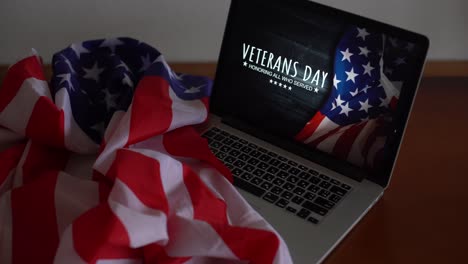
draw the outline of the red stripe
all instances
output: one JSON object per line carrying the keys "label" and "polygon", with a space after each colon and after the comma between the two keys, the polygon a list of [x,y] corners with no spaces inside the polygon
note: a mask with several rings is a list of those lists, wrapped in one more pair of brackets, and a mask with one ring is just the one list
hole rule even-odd
{"label": "red stripe", "polygon": [[[26,144],[17,144],[1,152],[0,153],[0,159],[1,163],[0,170],[0,187],[6,179],[10,172],[11,171],[16,167],[20,159],[25,148]],[[1,197],[1,192],[0,195]]]}
{"label": "red stripe", "polygon": [[310,141],[307,145],[314,147],[315,147],[321,142],[331,136],[340,131],[341,127],[338,127],[334,129],[321,136],[317,138],[311,142]]}
{"label": "red stripe", "polygon": [[353,125],[345,131],[343,133],[337,140],[333,149],[333,153],[339,158],[346,160],[354,142],[366,124],[368,122],[364,122],[359,124]]}
{"label": "red stripe", "polygon": [[167,152],[174,156],[187,157],[193,158],[199,160],[206,161],[216,169],[229,180],[232,182],[232,175],[229,169],[220,161],[217,158],[211,151],[208,146],[208,143],[206,139],[202,138],[194,128],[190,126],[185,126],[187,127],[182,127],[164,134],[163,139],[163,145]]}
{"label": "red stripe", "polygon": [[168,130],[172,120],[172,101],[169,95],[169,84],[163,78],[154,76],[146,76],[140,80],[136,89],[132,104],[129,136],[127,146],[144,140],[156,135],[162,134]]}
{"label": "red stripe", "polygon": [[144,254],[144,259],[145,263],[169,264],[182,264],[188,261],[191,257],[169,257],[163,247],[155,243],[153,243],[143,248]]}
{"label": "red stripe", "polygon": [[72,227],[73,241],[75,249],[79,256],[87,262],[94,263],[100,259],[133,258],[139,258],[142,253],[140,249],[132,249],[128,247],[130,241],[126,229],[117,217],[113,213],[107,203],[103,203],[98,206],[89,210],[75,220]]}
{"label": "red stripe", "polygon": [[12,263],[52,263],[58,246],[59,238],[56,219],[55,201],[54,197],[58,171],[49,171],[42,174],[37,180],[21,187],[14,189],[11,194],[12,204],[13,233],[12,244]]}
{"label": "red stripe", "polygon": [[391,98],[390,104],[389,104],[391,109],[394,111],[395,111],[397,106],[398,100],[398,98],[394,96],[394,97]]}
{"label": "red stripe", "polygon": [[33,77],[37,79],[46,80],[43,73],[42,66],[36,56],[31,56],[20,61],[11,66],[8,70],[6,74],[3,82],[0,88],[0,112],[2,112],[6,106],[7,106],[17,93],[24,81],[29,78]]}
{"label": "red stripe", "polygon": [[316,130],[319,126],[322,121],[325,117],[321,112],[317,112],[314,116],[299,133],[299,134],[296,135],[295,139],[298,141],[303,141],[310,137]]}
{"label": "red stripe", "polygon": [[143,204],[151,208],[162,211],[167,215],[169,211],[169,205],[162,184],[160,172],[160,165],[158,161],[154,159],[132,151],[122,149],[117,151],[116,157],[108,173],[111,178],[118,178],[127,185]]}
{"label": "red stripe", "polygon": [[36,103],[33,110],[26,128],[26,135],[30,138],[42,143],[45,144],[56,147],[64,148],[64,115],[63,111],[59,110],[51,100],[45,96],[41,96]]}
{"label": "red stripe", "polygon": [[257,229],[242,227],[229,226],[227,218],[226,205],[224,201],[217,198],[192,170],[188,166],[184,165],[183,169],[184,177],[184,182],[190,194],[194,210],[194,218],[208,222],[223,240],[226,244],[237,257],[242,260],[247,260],[254,264],[272,263],[279,249],[279,239],[273,232]]}
{"label": "red stripe", "polygon": [[55,171],[59,171],[64,169],[68,160],[69,152],[61,149],[49,148],[34,142],[31,142],[27,156],[22,167],[23,171],[23,184],[26,184],[37,179],[39,177],[41,177],[40,173],[45,172],[51,170]]}

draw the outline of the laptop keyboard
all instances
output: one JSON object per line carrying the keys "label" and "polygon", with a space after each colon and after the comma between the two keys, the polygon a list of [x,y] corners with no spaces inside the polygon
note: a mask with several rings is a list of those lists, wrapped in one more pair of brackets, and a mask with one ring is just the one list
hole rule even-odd
{"label": "laptop keyboard", "polygon": [[352,188],[350,186],[308,167],[286,158],[282,156],[218,128],[213,127],[202,135],[208,140],[212,152],[232,171],[235,186],[283,209],[303,219],[316,224],[334,208]]}

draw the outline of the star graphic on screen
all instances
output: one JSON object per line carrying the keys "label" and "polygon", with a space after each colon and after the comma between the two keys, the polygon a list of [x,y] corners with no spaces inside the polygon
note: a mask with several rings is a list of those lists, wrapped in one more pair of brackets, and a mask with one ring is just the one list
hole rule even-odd
{"label": "star graphic on screen", "polygon": [[292,89],[290,85],[288,89],[291,90]]}
{"label": "star graphic on screen", "polygon": [[355,82],[355,77],[356,77],[360,74],[355,73],[353,68],[353,66],[349,72],[347,71],[344,72],[347,74],[347,78],[346,81],[347,81],[351,80],[354,84]]}
{"label": "star graphic on screen", "polygon": [[359,37],[363,39],[365,41],[366,36],[370,35],[365,28],[357,28],[358,32],[358,36],[357,34],[356,38],[360,38]]}
{"label": "star graphic on screen", "polygon": [[333,85],[337,90],[338,88],[338,83],[342,82],[340,81],[342,80],[338,80],[336,74],[335,75],[333,81]]}
{"label": "star graphic on screen", "polygon": [[243,62],[243,66],[247,66],[247,62]]}
{"label": "star graphic on screen", "polygon": [[363,56],[368,57],[368,55],[370,52],[370,50],[366,47],[357,47],[361,50],[360,51],[359,55],[365,55]]}
{"label": "star graphic on screen", "polygon": [[349,102],[345,103],[347,104],[341,105],[341,109],[340,114],[346,114],[344,115],[348,116],[349,112],[353,110],[350,108],[349,107]]}
{"label": "star graphic on screen", "polygon": [[366,99],[367,100],[363,102],[359,101],[359,102],[361,106],[359,110],[362,111],[364,111],[368,113],[368,109],[371,107],[372,107],[369,103],[368,101],[370,100]]}
{"label": "star graphic on screen", "polygon": [[279,85],[277,86],[282,87],[282,84],[280,83],[277,84]]}
{"label": "star graphic on screen", "polygon": [[352,97],[356,96],[359,92],[357,88],[356,88],[354,92],[352,91],[350,91],[350,93]]}
{"label": "star graphic on screen", "polygon": [[277,81],[274,81],[274,84],[277,85]]}
{"label": "star graphic on screen", "polygon": [[362,65],[364,69],[364,71],[363,75],[368,74],[370,77],[371,75],[371,71],[375,68],[370,65],[370,61],[366,64],[368,65]]}
{"label": "star graphic on screen", "polygon": [[317,93],[319,92],[319,89],[318,88],[314,88],[314,92]]}
{"label": "star graphic on screen", "polygon": [[343,55],[342,61],[347,60],[349,62],[351,62],[351,55],[352,57],[353,53],[349,52],[349,48],[348,48],[344,51],[340,51]]}
{"label": "star graphic on screen", "polygon": [[273,80],[271,79],[268,81],[271,83],[273,83]]}

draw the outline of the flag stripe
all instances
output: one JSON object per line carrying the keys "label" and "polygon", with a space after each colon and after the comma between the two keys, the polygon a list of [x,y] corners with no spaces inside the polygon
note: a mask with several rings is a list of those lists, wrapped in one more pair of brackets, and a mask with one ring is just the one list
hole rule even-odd
{"label": "flag stripe", "polygon": [[333,152],[337,157],[342,159],[344,160],[347,158],[350,151],[355,138],[357,138],[357,137],[364,127],[366,123],[367,122],[362,122],[351,126],[343,132],[336,142],[335,146],[333,148]]}
{"label": "flag stripe", "polygon": [[0,192],[0,213],[1,211],[0,218],[0,259],[2,263],[7,264],[12,263],[12,243],[13,239],[12,234],[12,219],[11,196],[11,192],[7,192],[3,194]]}

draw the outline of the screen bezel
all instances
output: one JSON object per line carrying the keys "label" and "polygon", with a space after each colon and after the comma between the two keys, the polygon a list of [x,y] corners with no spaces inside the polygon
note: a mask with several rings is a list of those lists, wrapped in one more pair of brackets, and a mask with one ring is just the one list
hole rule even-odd
{"label": "screen bezel", "polygon": [[[370,19],[306,0],[232,0],[229,12],[218,62],[210,104],[211,112],[222,118],[222,121],[238,129],[246,132],[321,165],[356,180],[368,179],[384,187],[388,184],[402,138],[409,114],[424,65],[430,42],[426,36]],[[228,69],[226,58],[229,52],[234,52],[228,40],[233,31],[242,29],[235,28],[234,18],[242,15],[239,5],[242,1],[281,5],[286,5],[290,8],[296,8],[306,10],[313,10],[329,16],[335,16],[347,21],[351,24],[363,26],[372,30],[395,36],[414,43],[423,50],[422,55],[417,60],[415,74],[419,75],[405,83],[402,88],[397,108],[394,115],[393,126],[395,130],[393,136],[388,138],[385,147],[388,154],[384,162],[382,170],[376,175],[333,156],[310,148],[300,143],[280,138],[274,135],[267,133],[231,116],[223,111],[221,99],[224,70]]]}

